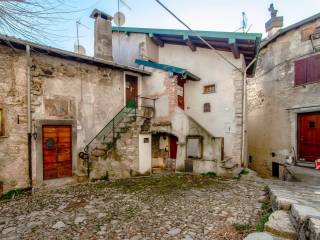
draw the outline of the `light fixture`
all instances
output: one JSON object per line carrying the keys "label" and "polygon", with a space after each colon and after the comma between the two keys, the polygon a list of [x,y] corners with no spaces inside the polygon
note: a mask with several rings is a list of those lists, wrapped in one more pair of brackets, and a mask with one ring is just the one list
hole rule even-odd
{"label": "light fixture", "polygon": [[37,135],[38,137],[37,132],[37,127],[34,123],[34,129],[32,135],[35,141],[36,139],[37,141]]}
{"label": "light fixture", "polygon": [[313,33],[311,35],[311,40],[313,48],[315,52],[319,52],[320,50],[320,26],[318,27],[317,27]]}

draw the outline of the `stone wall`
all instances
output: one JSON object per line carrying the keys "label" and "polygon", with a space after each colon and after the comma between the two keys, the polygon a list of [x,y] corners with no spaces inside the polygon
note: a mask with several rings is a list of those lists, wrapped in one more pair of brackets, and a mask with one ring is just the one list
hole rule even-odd
{"label": "stone wall", "polygon": [[26,60],[24,56],[24,52],[6,47],[0,46],[0,108],[4,108],[4,113],[5,121],[4,125],[5,129],[5,136],[0,136],[0,182],[3,182],[3,187],[5,192],[8,188],[19,187],[28,187],[28,172],[27,149],[27,116],[26,65]]}
{"label": "stone wall", "polygon": [[[254,79],[248,79],[248,149],[251,162],[249,162],[250,166],[264,176],[270,176],[272,161],[283,162],[290,156],[294,156],[293,149],[297,155],[297,128],[296,124],[297,120],[297,113],[307,111],[319,111],[319,108],[300,108],[317,105],[320,106],[320,84],[316,83],[303,86],[294,86],[294,61],[300,58],[313,54],[313,48],[307,34],[313,32],[314,28],[320,25],[320,20],[306,25],[291,31],[277,38],[276,41],[270,43],[266,48],[262,48],[260,54],[256,72]],[[297,110],[286,110],[294,108]]]}
{"label": "stone wall", "polygon": [[[32,78],[31,100],[32,104],[33,132],[38,133],[38,138],[33,141],[33,178],[35,184],[40,184],[42,180],[42,152],[41,133],[43,124],[72,124],[73,128],[73,174],[78,175],[86,174],[86,168],[82,160],[78,159],[78,154],[89,141],[102,128],[108,123],[123,106],[124,100],[124,88],[123,71],[102,66],[91,65],[31,52],[32,64],[31,70]],[[0,179],[4,184],[4,190],[28,186],[27,138],[27,124],[26,119],[27,113],[26,98],[26,60],[24,51],[13,50],[8,47],[0,46],[0,53],[1,64],[0,69],[0,105],[6,110],[6,136],[0,138]]]}

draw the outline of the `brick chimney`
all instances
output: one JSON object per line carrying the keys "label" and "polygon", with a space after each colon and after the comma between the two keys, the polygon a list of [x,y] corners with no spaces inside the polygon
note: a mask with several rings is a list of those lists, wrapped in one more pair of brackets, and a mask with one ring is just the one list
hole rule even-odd
{"label": "brick chimney", "polygon": [[269,37],[278,32],[283,26],[283,17],[281,16],[277,16],[277,14],[278,10],[275,9],[273,4],[270,4],[269,11],[271,15],[270,21],[269,19],[265,24],[265,28],[268,35],[268,37]]}
{"label": "brick chimney", "polygon": [[109,61],[113,61],[112,52],[112,25],[111,21],[113,18],[109,15],[95,8],[90,16],[90,17],[95,19],[94,32],[94,57]]}

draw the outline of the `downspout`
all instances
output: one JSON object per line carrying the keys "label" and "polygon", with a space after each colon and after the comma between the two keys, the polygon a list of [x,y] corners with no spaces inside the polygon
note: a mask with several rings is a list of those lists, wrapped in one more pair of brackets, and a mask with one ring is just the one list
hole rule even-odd
{"label": "downspout", "polygon": [[33,187],[32,178],[32,128],[31,109],[31,84],[30,65],[30,46],[28,45],[26,45],[26,51],[27,67],[26,71],[27,87],[27,119],[28,131],[27,136],[28,134],[28,159],[29,179],[29,185],[31,189]]}
{"label": "downspout", "polygon": [[242,72],[243,74],[243,107],[242,111],[243,115],[242,120],[242,137],[241,156],[241,165],[246,168],[248,167],[248,163],[245,154],[245,149],[246,145],[245,144],[246,140],[247,128],[247,70],[256,62],[257,58],[256,56],[248,65],[244,67]]}

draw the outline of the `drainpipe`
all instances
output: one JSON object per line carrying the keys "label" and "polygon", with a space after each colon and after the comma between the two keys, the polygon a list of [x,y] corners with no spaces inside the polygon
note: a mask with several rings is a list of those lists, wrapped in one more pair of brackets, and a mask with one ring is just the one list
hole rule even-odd
{"label": "drainpipe", "polygon": [[29,184],[32,189],[33,184],[32,183],[32,128],[31,109],[31,84],[30,65],[30,46],[28,45],[26,45],[26,51],[27,67],[26,71],[27,87],[27,116],[28,134],[27,132],[28,138],[28,158],[29,178]]}
{"label": "drainpipe", "polygon": [[242,108],[243,106],[242,129],[242,137],[241,156],[241,165],[247,168],[248,166],[247,158],[245,155],[245,143],[247,131],[247,112],[246,114],[247,108],[247,70],[256,62],[257,58],[256,56],[247,66],[244,67],[242,72],[243,74],[243,104]]}

